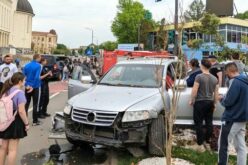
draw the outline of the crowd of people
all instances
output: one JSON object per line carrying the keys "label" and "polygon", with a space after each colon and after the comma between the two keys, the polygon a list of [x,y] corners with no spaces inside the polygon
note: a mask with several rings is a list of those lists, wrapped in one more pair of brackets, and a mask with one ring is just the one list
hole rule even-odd
{"label": "crowd of people", "polygon": [[[246,124],[248,120],[248,77],[246,74],[247,71],[245,66],[239,59],[239,54],[236,53],[232,55],[231,62],[227,63],[224,67],[217,62],[217,58],[214,56],[209,56],[209,58],[201,60],[201,66],[197,59],[192,59],[190,62],[191,71],[187,80],[187,85],[192,88],[191,99],[189,103],[193,108],[193,118],[195,126],[198,147],[197,148],[198,151],[203,152],[206,150],[210,150],[210,143],[213,132],[213,114],[216,108],[218,102],[220,102],[225,108],[221,121],[222,121],[221,129],[218,144],[218,165],[228,165],[228,149],[231,143],[233,143],[237,152],[237,165],[246,165],[247,160],[247,149],[245,140],[246,128]],[[227,93],[223,95],[219,93],[219,88],[224,86],[228,88]],[[205,121],[205,126],[204,128],[203,121]]]}
{"label": "crowd of people", "polygon": [[[218,63],[216,56],[211,56],[207,59],[204,59],[199,62],[197,59],[193,59],[189,62],[191,70],[186,81],[188,87],[192,87],[191,99],[189,103],[193,108],[193,118],[195,126],[198,147],[197,150],[201,152],[210,149],[210,144],[213,131],[213,114],[215,110],[217,102],[220,102],[225,108],[222,119],[222,123],[218,146],[219,146],[218,153],[218,165],[226,165],[228,161],[228,147],[233,141],[238,154],[237,159],[237,165],[245,165],[247,156],[245,139],[246,127],[246,123],[248,120],[248,78],[245,72],[245,65],[239,59],[239,54],[232,54],[232,61],[224,66]],[[0,102],[4,97],[13,95],[12,99],[13,103],[13,114],[16,114],[15,119],[6,130],[0,132],[1,145],[0,150],[0,164],[4,164],[5,160],[11,165],[15,163],[18,145],[20,139],[25,137],[29,128],[28,112],[31,101],[33,105],[32,116],[32,126],[36,126],[41,124],[40,120],[50,116],[47,110],[49,102],[49,79],[52,75],[52,72],[46,68],[47,60],[38,54],[35,54],[32,61],[25,65],[22,72],[18,72],[18,67],[13,62],[13,57],[9,55],[4,56],[2,65],[0,65]],[[74,67],[81,64],[80,60],[71,61],[67,60],[63,68],[63,77],[62,81],[66,81],[69,77]],[[229,87],[227,93],[223,95],[219,95],[219,87],[223,86]],[[90,63],[85,60],[83,64],[89,67]],[[205,121],[205,128],[202,122]]]}
{"label": "crowd of people", "polygon": [[13,110],[15,114],[13,122],[3,131],[0,132],[1,145],[0,150],[0,164],[4,164],[5,160],[7,161],[9,165],[14,165],[16,160],[17,151],[19,140],[27,136],[27,132],[29,129],[28,111],[31,100],[32,99],[33,104],[32,125],[35,126],[42,124],[38,119],[48,117],[51,115],[47,112],[47,108],[49,101],[49,94],[48,77],[52,76],[52,72],[43,67],[47,64],[47,60],[45,58],[41,58],[41,55],[35,54],[32,61],[25,65],[23,72],[19,72],[17,66],[13,62],[13,57],[9,55],[4,56],[3,63],[0,67],[0,97],[2,103],[5,96],[13,95],[12,99],[13,103]]}

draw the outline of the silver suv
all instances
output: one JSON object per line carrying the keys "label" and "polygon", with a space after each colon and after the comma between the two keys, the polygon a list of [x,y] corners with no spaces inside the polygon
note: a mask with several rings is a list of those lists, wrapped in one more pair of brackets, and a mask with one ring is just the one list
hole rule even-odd
{"label": "silver suv", "polygon": [[[132,145],[147,146],[151,154],[162,155],[161,148],[165,142],[164,113],[164,109],[169,110],[170,100],[172,93],[172,89],[161,91],[162,89],[166,89],[166,76],[176,77],[175,68],[178,61],[173,59],[169,59],[161,61],[160,59],[138,59],[119,62],[96,84],[92,84],[92,75],[79,76],[76,80],[70,80],[69,85],[69,97],[73,95],[77,91],[81,92],[70,99],[64,110],[65,122],[65,130],[68,141],[72,143],[84,142],[92,144],[100,144],[117,147],[124,147]],[[177,111],[177,117],[176,124],[193,125],[192,111],[192,107],[188,105],[191,89],[184,87],[177,90],[181,90],[181,95]],[[218,105],[217,110],[214,114],[215,125],[220,122],[220,117],[223,111],[222,107]],[[165,98],[165,106],[162,98],[162,92]],[[224,93],[226,89],[222,88],[220,93]],[[173,80],[184,82],[184,77],[180,80]]]}

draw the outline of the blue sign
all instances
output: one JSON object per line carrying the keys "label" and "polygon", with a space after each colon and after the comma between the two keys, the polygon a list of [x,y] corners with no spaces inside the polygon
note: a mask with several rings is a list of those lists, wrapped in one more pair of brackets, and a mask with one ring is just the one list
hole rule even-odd
{"label": "blue sign", "polygon": [[92,48],[88,48],[88,50],[87,48],[85,54],[88,56],[93,55],[93,49]]}

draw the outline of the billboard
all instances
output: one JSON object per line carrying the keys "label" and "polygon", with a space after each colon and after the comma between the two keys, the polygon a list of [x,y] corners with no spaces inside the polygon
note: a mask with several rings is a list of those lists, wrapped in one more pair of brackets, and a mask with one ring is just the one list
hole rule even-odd
{"label": "billboard", "polygon": [[207,0],[206,3],[206,11],[210,13],[216,14],[218,16],[233,16],[233,9],[234,7],[233,0]]}

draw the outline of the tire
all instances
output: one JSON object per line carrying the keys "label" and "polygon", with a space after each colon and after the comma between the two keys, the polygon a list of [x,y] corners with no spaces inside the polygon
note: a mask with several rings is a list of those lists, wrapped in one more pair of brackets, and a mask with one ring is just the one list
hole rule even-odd
{"label": "tire", "polygon": [[153,119],[153,120],[149,128],[148,139],[148,149],[150,154],[152,155],[163,156],[165,155],[164,150],[166,149],[164,149],[166,138],[165,125],[164,121],[164,117],[163,115],[159,115],[157,119]]}

